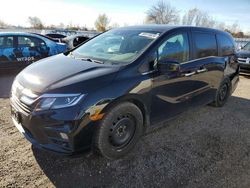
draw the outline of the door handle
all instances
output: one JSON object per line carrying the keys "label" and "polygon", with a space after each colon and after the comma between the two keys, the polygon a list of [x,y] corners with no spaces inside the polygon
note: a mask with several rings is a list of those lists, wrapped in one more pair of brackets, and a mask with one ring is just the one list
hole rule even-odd
{"label": "door handle", "polygon": [[185,77],[188,77],[193,75],[197,73],[195,72],[192,72],[184,74]]}
{"label": "door handle", "polygon": [[202,73],[208,71],[206,70],[208,69],[205,68],[197,70],[197,73]]}

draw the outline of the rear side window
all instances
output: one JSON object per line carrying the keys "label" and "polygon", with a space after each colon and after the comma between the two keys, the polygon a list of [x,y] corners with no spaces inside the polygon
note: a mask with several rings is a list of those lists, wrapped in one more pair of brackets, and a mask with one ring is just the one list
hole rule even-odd
{"label": "rear side window", "polygon": [[11,36],[3,36],[5,37],[0,37],[0,48],[13,48],[13,37]]}
{"label": "rear side window", "polygon": [[223,35],[219,34],[220,35],[217,35],[218,42],[220,47],[221,55],[224,56],[230,55],[234,54],[235,48],[234,43],[227,37]]}
{"label": "rear side window", "polygon": [[212,56],[217,56],[217,47],[216,38],[214,34],[205,33],[201,33],[195,32],[194,35],[194,42],[196,50],[196,58],[200,58]]}
{"label": "rear side window", "polygon": [[18,47],[33,47],[44,46],[45,44],[46,43],[42,40],[38,38],[33,37],[19,36],[18,39]]}

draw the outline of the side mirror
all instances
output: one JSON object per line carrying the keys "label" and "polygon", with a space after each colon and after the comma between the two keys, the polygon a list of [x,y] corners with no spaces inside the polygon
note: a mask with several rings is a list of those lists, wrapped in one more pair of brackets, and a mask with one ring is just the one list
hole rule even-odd
{"label": "side mirror", "polygon": [[180,63],[176,61],[172,60],[160,60],[157,65],[158,69],[160,73],[178,72],[180,71]]}
{"label": "side mirror", "polygon": [[242,50],[243,46],[239,46],[239,48],[237,49]]}

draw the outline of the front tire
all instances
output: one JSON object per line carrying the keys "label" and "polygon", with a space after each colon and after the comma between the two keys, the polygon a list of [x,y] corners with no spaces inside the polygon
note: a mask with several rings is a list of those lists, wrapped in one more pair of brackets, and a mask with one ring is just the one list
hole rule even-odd
{"label": "front tire", "polygon": [[124,102],[113,107],[107,112],[103,120],[99,124],[94,136],[93,147],[94,151],[109,159],[116,159],[121,157],[128,153],[135,145],[139,139],[143,132],[143,116],[141,111],[135,104],[128,102]]}
{"label": "front tire", "polygon": [[215,107],[220,107],[224,106],[228,99],[231,94],[231,83],[229,79],[225,79],[221,84],[216,93],[215,99],[211,105]]}

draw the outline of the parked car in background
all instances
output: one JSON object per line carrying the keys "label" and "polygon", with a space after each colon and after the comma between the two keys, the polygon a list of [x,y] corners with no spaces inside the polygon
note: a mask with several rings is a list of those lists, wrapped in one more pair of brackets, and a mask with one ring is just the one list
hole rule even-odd
{"label": "parked car in background", "polygon": [[44,58],[64,52],[67,50],[67,46],[64,44],[55,42],[47,37],[43,37],[43,36],[31,33],[17,33],[13,32],[13,33],[7,32],[9,33],[0,33],[0,71],[4,73],[10,71],[19,71],[30,64],[40,59]]}
{"label": "parked car in background", "polygon": [[238,61],[240,65],[240,71],[243,73],[250,73],[250,42],[248,42],[245,46],[241,47],[239,51],[238,50],[237,54]]}
{"label": "parked car in background", "polygon": [[[63,39],[59,38],[54,38],[49,36],[51,35],[45,35],[38,33],[30,33],[33,34],[38,35],[42,37],[44,37],[57,43],[63,43],[61,40]],[[57,34],[55,35],[52,34],[52,36],[57,36]]]}
{"label": "parked car in background", "polygon": [[47,36],[54,39],[62,39],[66,37],[67,37],[67,36],[60,34],[54,33],[50,33],[45,35]]}
{"label": "parked car in background", "polygon": [[68,48],[68,49],[72,49],[76,47],[84,42],[89,39],[89,37],[85,35],[79,34],[77,35],[73,35],[66,37],[62,39],[62,42],[66,43],[66,44]]}
{"label": "parked car in background", "polygon": [[48,34],[44,35],[52,39],[57,42],[62,42],[63,39],[67,37],[67,36],[61,34],[57,34],[51,33],[52,34]]}
{"label": "parked car in background", "polygon": [[44,35],[52,36],[52,38],[56,37],[56,34],[59,38],[64,36],[64,37],[78,34],[78,31],[73,30],[61,29],[55,29],[53,30],[43,30],[42,29],[41,34]]}
{"label": "parked car in background", "polygon": [[51,38],[59,42],[66,43],[68,49],[72,49],[81,44],[87,40],[99,34],[100,34],[100,32],[94,31],[81,31],[69,30],[57,29],[55,30],[43,30],[41,33],[41,34]]}
{"label": "parked car in background", "polygon": [[185,27],[158,25],[146,25],[114,29],[99,35],[71,51],[43,60],[28,67],[17,76],[13,84],[11,94],[11,106],[12,120],[19,131],[33,144],[38,147],[70,155],[91,148],[98,153],[110,159],[115,159],[123,156],[133,148],[143,134],[154,126],[159,126],[165,121],[189,109],[208,104],[218,107],[223,106],[236,87],[239,80],[239,65],[236,60],[235,47],[232,36],[225,32],[213,29],[192,27]]}

